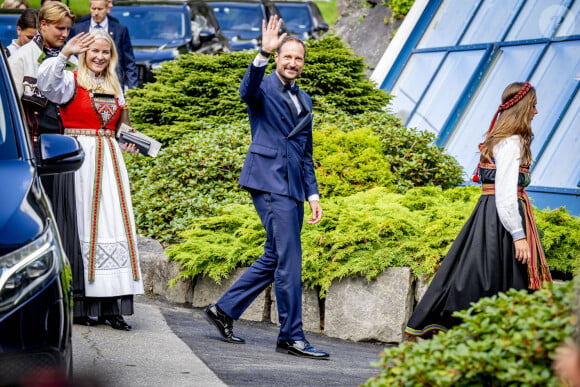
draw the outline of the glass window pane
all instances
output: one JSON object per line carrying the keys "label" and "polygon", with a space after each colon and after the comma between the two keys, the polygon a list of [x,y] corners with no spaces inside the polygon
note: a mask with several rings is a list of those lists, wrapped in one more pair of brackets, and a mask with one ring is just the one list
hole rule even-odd
{"label": "glass window pane", "polygon": [[557,37],[576,35],[580,35],[580,1],[575,1],[571,9],[567,14],[556,35]]}
{"label": "glass window pane", "polygon": [[478,148],[478,144],[482,142],[492,120],[494,113],[501,102],[501,95],[506,86],[515,81],[525,81],[526,74],[530,74],[542,50],[546,46],[537,44],[529,45],[504,47],[498,53],[494,59],[485,77],[481,82],[476,92],[465,109],[464,113],[454,128],[453,132],[446,142],[446,149],[448,153],[455,157],[465,170],[465,179],[469,180],[476,167],[480,157]]}
{"label": "glass window pane", "polygon": [[456,102],[464,90],[467,83],[472,76],[485,51],[483,50],[473,50],[471,51],[461,51],[449,53],[435,78],[429,86],[429,89],[421,101],[419,106],[406,126],[419,128],[421,130],[428,130],[438,135]]}
{"label": "glass window pane", "polygon": [[510,31],[506,40],[510,41],[534,39],[545,38],[549,38],[553,35],[554,31],[562,17],[568,9],[562,5],[562,0],[527,0],[517,19],[514,23]]}
{"label": "glass window pane", "polygon": [[580,93],[577,93],[574,100],[567,111],[557,130],[550,141],[548,146],[535,167],[532,172],[532,185],[536,185],[565,188],[577,188],[580,181],[580,129]]}
{"label": "glass window pane", "polygon": [[534,141],[532,145],[532,155],[536,157],[561,113],[562,107],[569,99],[577,84],[577,78],[580,73],[580,62],[579,58],[580,46],[580,40],[551,44],[534,73],[530,81],[536,88],[538,101],[537,106],[539,112],[531,123],[534,133]]}
{"label": "glass window pane", "polygon": [[401,122],[405,123],[418,101],[444,56],[445,52],[437,52],[435,53],[425,53],[413,54],[404,69],[399,79],[391,91],[393,97],[390,103],[390,110],[401,119]]}
{"label": "glass window pane", "polygon": [[444,0],[440,6],[432,21],[430,23],[418,45],[417,48],[439,47],[448,46],[454,46],[461,35],[477,6],[480,1],[450,0]]}
{"label": "glass window pane", "polygon": [[487,43],[501,41],[510,25],[510,23],[523,0],[486,0],[480,7],[475,17],[468,28],[467,32],[463,37],[460,44],[464,45],[480,43]]}

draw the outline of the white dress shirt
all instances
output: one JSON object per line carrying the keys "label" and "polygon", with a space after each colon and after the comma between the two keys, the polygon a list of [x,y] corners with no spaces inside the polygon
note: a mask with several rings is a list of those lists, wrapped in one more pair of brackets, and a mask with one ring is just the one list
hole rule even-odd
{"label": "white dress shirt", "polygon": [[493,152],[496,168],[495,188],[496,206],[498,215],[502,224],[512,236],[514,241],[526,237],[519,211],[518,196],[517,198],[519,169],[521,161],[522,144],[520,136],[514,135],[501,141],[493,148]]}

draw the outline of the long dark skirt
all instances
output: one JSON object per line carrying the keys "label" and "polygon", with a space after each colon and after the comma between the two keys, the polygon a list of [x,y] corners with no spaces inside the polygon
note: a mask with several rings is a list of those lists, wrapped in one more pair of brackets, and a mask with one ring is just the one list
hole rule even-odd
{"label": "long dark skirt", "polygon": [[74,184],[74,172],[55,175],[48,175],[41,178],[44,189],[51,203],[61,238],[64,250],[71,264],[72,276],[74,311],[74,317],[85,317],[90,316],[94,317],[116,315],[130,315],[134,314],[133,295],[104,298],[93,298],[85,297],[84,266],[82,258],[77,225],[76,202]]}
{"label": "long dark skirt", "polygon": [[[446,330],[460,323],[460,319],[450,316],[456,311],[468,309],[471,303],[485,297],[512,289],[528,289],[527,267],[515,259],[515,253],[512,236],[502,225],[497,214],[494,195],[482,195],[473,212],[451,247],[423,297],[413,313],[404,332],[412,336],[422,336],[437,330]],[[520,202],[520,214],[524,220],[523,208]]]}

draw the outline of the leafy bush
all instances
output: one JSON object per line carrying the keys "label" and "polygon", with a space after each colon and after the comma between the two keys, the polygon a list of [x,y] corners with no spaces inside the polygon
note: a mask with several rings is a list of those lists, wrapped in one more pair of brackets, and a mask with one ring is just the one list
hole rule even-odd
{"label": "leafy bush", "polygon": [[576,307],[574,287],[571,281],[564,285],[552,287],[531,293],[513,290],[480,300],[467,311],[456,312],[455,316],[460,317],[464,322],[445,333],[440,333],[431,339],[418,343],[403,343],[397,347],[385,349],[378,364],[383,369],[376,377],[369,380],[364,386],[412,386],[416,385],[439,386],[513,386],[517,385],[534,386],[558,386],[559,382],[550,370],[556,347],[564,340],[573,336],[575,328],[572,309]]}
{"label": "leafy bush", "polygon": [[393,10],[392,18],[399,19],[403,19],[407,14],[413,5],[415,0],[382,0],[385,5]]}
{"label": "leafy bush", "polygon": [[385,187],[389,186],[392,178],[389,165],[383,154],[383,145],[378,136],[368,128],[356,129],[350,132],[344,132],[335,125],[327,121],[318,130],[314,131],[316,176],[319,184],[319,189],[322,197],[337,196],[346,196],[369,188],[381,186]]}
{"label": "leafy bush", "polygon": [[188,229],[196,217],[213,215],[224,205],[234,203],[249,203],[248,195],[236,184],[250,139],[245,122],[234,122],[230,125],[225,124],[203,131],[194,131],[185,135],[177,142],[165,147],[155,159],[136,156],[130,156],[129,169],[133,192],[133,201],[136,221],[140,234],[152,236],[164,242],[174,242],[178,232]]}
{"label": "leafy bush", "polygon": [[[303,281],[307,287],[320,287],[323,296],[333,281],[348,277],[364,276],[369,280],[375,279],[388,267],[408,265],[416,276],[432,275],[473,209],[481,191],[480,187],[463,187],[446,190],[436,187],[411,188],[405,195],[390,192],[384,188],[377,188],[347,197],[338,197],[323,201],[325,215],[322,221],[314,227],[305,223],[302,234],[303,256]],[[262,246],[265,236],[258,217],[251,206],[231,206],[222,209],[220,216],[196,220],[193,226],[181,235],[185,242],[166,249],[169,259],[179,262],[183,268],[180,277],[208,276],[218,282],[229,275],[235,267],[249,265],[262,254]],[[549,265],[555,260],[568,261],[567,268],[576,265],[580,256],[580,245],[562,240],[555,251],[553,244],[545,249]],[[553,240],[572,229],[577,235],[580,231],[580,219],[571,217],[565,223],[550,223]],[[564,257],[556,256],[565,250]]]}

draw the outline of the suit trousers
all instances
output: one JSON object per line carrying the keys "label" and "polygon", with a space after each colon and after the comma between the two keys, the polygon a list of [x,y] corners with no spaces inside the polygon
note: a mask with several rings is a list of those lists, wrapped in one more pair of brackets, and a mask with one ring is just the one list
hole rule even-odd
{"label": "suit trousers", "polygon": [[264,245],[264,254],[246,270],[246,271],[218,301],[217,305],[230,317],[237,320],[253,301],[270,283],[274,283],[280,326],[279,340],[304,340],[304,334],[302,328],[302,283],[301,279],[302,255],[300,235],[304,216],[304,203],[287,196],[254,190],[250,190],[254,205],[260,217],[262,224],[266,231],[266,241]]}

